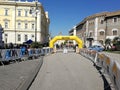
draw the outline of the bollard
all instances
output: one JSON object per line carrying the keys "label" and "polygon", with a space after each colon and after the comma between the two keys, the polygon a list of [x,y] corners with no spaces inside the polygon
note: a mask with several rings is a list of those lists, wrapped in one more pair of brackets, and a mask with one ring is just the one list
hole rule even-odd
{"label": "bollard", "polygon": [[76,47],[76,53],[79,54],[79,52],[80,52],[78,47]]}
{"label": "bollard", "polygon": [[56,47],[53,48],[53,53],[56,53]]}

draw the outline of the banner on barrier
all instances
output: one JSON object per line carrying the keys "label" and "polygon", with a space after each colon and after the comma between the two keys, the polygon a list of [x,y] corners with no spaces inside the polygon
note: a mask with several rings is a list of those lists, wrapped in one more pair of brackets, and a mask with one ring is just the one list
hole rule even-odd
{"label": "banner on barrier", "polygon": [[117,78],[118,77],[117,72],[117,67],[116,63],[114,63],[112,69],[112,71],[116,77]]}

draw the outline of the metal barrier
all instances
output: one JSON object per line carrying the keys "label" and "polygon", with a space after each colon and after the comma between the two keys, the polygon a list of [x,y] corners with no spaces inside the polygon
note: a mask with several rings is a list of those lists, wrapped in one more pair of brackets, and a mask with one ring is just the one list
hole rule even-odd
{"label": "metal barrier", "polygon": [[41,56],[41,55],[45,55],[51,53],[52,51],[52,49],[50,48],[39,49],[41,48],[37,49],[30,49],[26,50],[20,49],[1,49],[0,52],[0,62],[3,66],[5,62],[6,63],[7,62],[8,63],[13,61],[17,61],[15,62],[23,60],[35,59]]}
{"label": "metal barrier", "polygon": [[114,86],[115,90],[120,90],[120,64],[114,60],[113,60],[109,57],[104,54],[101,54],[95,51],[93,51],[86,49],[81,49],[80,52],[81,55],[91,60],[95,65],[96,66],[102,68],[100,69],[103,74],[107,74],[109,77],[111,81]]}

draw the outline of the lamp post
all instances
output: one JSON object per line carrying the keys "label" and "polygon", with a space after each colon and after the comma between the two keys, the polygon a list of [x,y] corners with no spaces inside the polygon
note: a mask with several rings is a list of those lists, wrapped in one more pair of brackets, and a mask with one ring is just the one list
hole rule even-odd
{"label": "lamp post", "polygon": [[38,4],[37,6],[38,1],[35,1],[35,9],[34,11],[31,7],[30,12],[30,14],[34,14],[35,18],[35,42],[37,42],[37,14],[39,13]]}
{"label": "lamp post", "polygon": [[37,2],[35,2],[35,8],[36,6],[35,11],[35,42],[37,42]]}
{"label": "lamp post", "polygon": [[16,45],[16,9],[17,5],[16,0],[15,1],[15,19],[14,24],[15,36],[15,40],[14,44]]}

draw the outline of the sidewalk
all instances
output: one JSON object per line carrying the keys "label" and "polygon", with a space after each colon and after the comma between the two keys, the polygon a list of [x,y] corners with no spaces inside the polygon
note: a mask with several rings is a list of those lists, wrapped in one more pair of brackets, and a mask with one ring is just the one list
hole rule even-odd
{"label": "sidewalk", "polygon": [[43,57],[38,58],[40,59],[33,60],[29,60],[11,64],[3,66],[0,66],[0,90],[27,90],[27,89],[31,83],[34,79],[34,78],[38,72],[41,66],[43,61]]}

